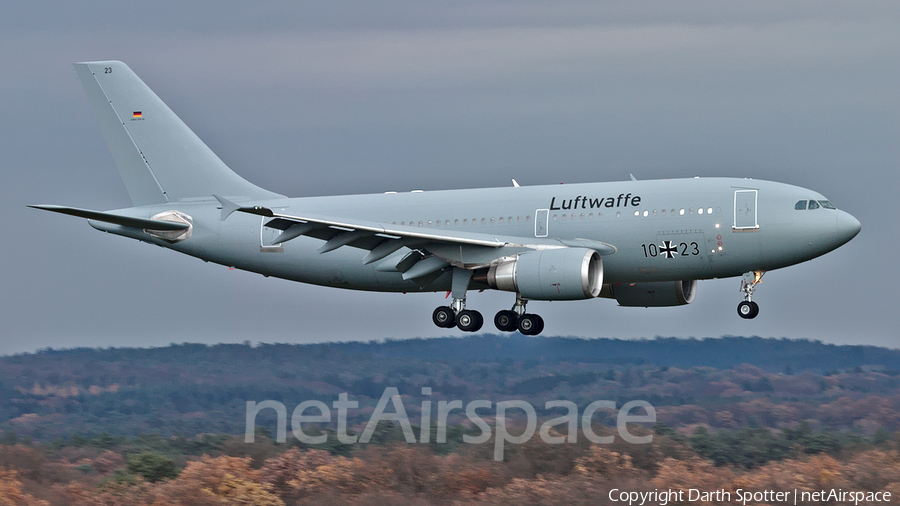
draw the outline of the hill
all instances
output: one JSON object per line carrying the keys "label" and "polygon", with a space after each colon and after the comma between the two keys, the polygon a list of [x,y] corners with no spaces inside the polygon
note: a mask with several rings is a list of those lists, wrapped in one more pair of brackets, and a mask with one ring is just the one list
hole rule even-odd
{"label": "hill", "polygon": [[[163,348],[52,349],[0,358],[0,429],[44,441],[80,433],[192,435],[204,433],[243,434],[247,401],[276,400],[291,409],[302,401],[316,399],[330,405],[342,391],[360,402],[360,409],[350,413],[350,424],[363,422],[387,387],[396,387],[409,406],[418,406],[423,399],[422,387],[433,389],[427,400],[524,399],[538,407],[538,415],[549,415],[541,408],[548,399],[569,399],[581,408],[596,400],[644,400],[656,406],[658,418],[673,427],[697,425],[727,428],[754,425],[782,428],[805,420],[813,426],[873,432],[881,428],[897,431],[900,418],[900,350],[863,346],[835,346],[807,340],[749,338],[624,340],[480,335],[461,338],[420,339],[311,344],[174,344]],[[259,423],[275,429],[274,418],[260,415]]]}

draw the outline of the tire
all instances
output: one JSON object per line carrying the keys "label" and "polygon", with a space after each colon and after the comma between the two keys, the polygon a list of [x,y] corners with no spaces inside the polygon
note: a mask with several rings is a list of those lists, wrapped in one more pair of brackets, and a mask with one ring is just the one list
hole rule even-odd
{"label": "tire", "polygon": [[755,318],[759,313],[759,307],[757,303],[751,301],[752,310],[752,314],[751,318]]}
{"label": "tire", "polygon": [[535,336],[540,334],[544,329],[544,321],[541,316],[534,314],[536,315],[532,315],[536,318],[536,324],[537,322],[536,328],[532,330],[532,334],[531,335]]}
{"label": "tire", "polygon": [[518,315],[514,311],[508,310],[502,310],[495,315],[494,322],[497,329],[504,332],[512,332],[517,329]]}
{"label": "tire", "polygon": [[530,336],[532,335],[536,335],[536,331],[539,331],[540,317],[533,314],[525,314],[518,318],[517,328],[521,334]]}
{"label": "tire", "polygon": [[483,324],[483,317],[477,311],[469,310],[463,310],[456,315],[456,324],[459,329],[466,332],[474,332],[480,329]]}
{"label": "tire", "polygon": [[435,309],[433,313],[433,321],[435,325],[441,328],[451,328],[456,325],[456,316],[451,308],[447,306],[442,306]]}
{"label": "tire", "polygon": [[743,301],[738,305],[737,310],[739,316],[745,319],[753,319],[758,315],[759,311],[759,306],[755,302],[749,301]]}
{"label": "tire", "polygon": [[477,323],[476,327],[470,332],[476,332],[482,328],[484,323],[484,318],[481,313],[477,311],[473,311],[477,317]]}

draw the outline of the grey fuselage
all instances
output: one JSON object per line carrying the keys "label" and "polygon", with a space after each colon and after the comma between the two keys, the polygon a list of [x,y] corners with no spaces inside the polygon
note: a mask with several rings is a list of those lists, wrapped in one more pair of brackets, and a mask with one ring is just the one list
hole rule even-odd
{"label": "grey fuselage", "polygon": [[[781,268],[818,257],[848,242],[859,230],[859,222],[842,210],[825,208],[797,210],[794,205],[801,200],[826,201],[821,194],[796,186],[760,180],[721,178],[680,179],[573,184],[280,199],[252,202],[293,215],[313,214],[431,230],[473,232],[498,237],[502,242],[553,247],[575,239],[595,241],[613,246],[616,252],[603,256],[603,283],[626,283],[721,278]],[[398,292],[451,290],[450,271],[426,280],[403,280],[402,273],[379,271],[378,267],[410,252],[405,247],[383,260],[364,266],[362,259],[368,251],[347,245],[326,253],[318,253],[324,241],[305,235],[275,246],[270,243],[280,232],[264,226],[270,218],[237,212],[222,220],[219,201],[211,197],[119,210],[119,214],[148,218],[165,211],[178,211],[192,217],[191,237],[175,243],[150,236],[137,229],[93,221],[94,228],[147,241],[211,262],[294,281],[349,289]],[[505,246],[510,255],[527,249]],[[482,288],[474,280],[469,288]]]}

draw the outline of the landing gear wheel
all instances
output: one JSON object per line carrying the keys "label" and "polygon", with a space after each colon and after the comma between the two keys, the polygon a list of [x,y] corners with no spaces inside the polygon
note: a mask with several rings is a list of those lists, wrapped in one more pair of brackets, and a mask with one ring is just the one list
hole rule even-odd
{"label": "landing gear wheel", "polygon": [[435,325],[441,328],[451,328],[456,325],[456,316],[451,308],[447,306],[442,306],[435,309],[433,313],[433,321]]}
{"label": "landing gear wheel", "polygon": [[519,331],[524,335],[532,336],[540,334],[544,327],[543,319],[539,315],[533,314],[524,314],[519,317],[517,326]]}
{"label": "landing gear wheel", "polygon": [[538,315],[533,315],[536,317],[538,326],[533,330],[533,334],[531,335],[539,335],[544,329],[544,320]]}
{"label": "landing gear wheel", "polygon": [[517,328],[518,315],[514,311],[508,310],[501,310],[496,315],[494,319],[494,323],[497,329],[504,332],[511,332],[516,330]]}
{"label": "landing gear wheel", "polygon": [[759,307],[757,303],[752,301],[744,301],[739,304],[737,309],[738,313],[742,318],[747,319],[753,319],[758,315],[759,311]]}
{"label": "landing gear wheel", "polygon": [[472,310],[462,310],[456,316],[456,324],[459,329],[466,332],[476,332],[483,326],[483,317],[479,312]]}

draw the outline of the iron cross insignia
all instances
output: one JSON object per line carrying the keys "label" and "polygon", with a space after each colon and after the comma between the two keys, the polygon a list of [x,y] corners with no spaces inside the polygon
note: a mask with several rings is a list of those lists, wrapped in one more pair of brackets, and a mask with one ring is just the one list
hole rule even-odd
{"label": "iron cross insignia", "polygon": [[665,257],[670,259],[675,257],[675,255],[677,252],[677,246],[672,243],[671,241],[667,240],[663,244],[660,249],[661,253],[665,254]]}

